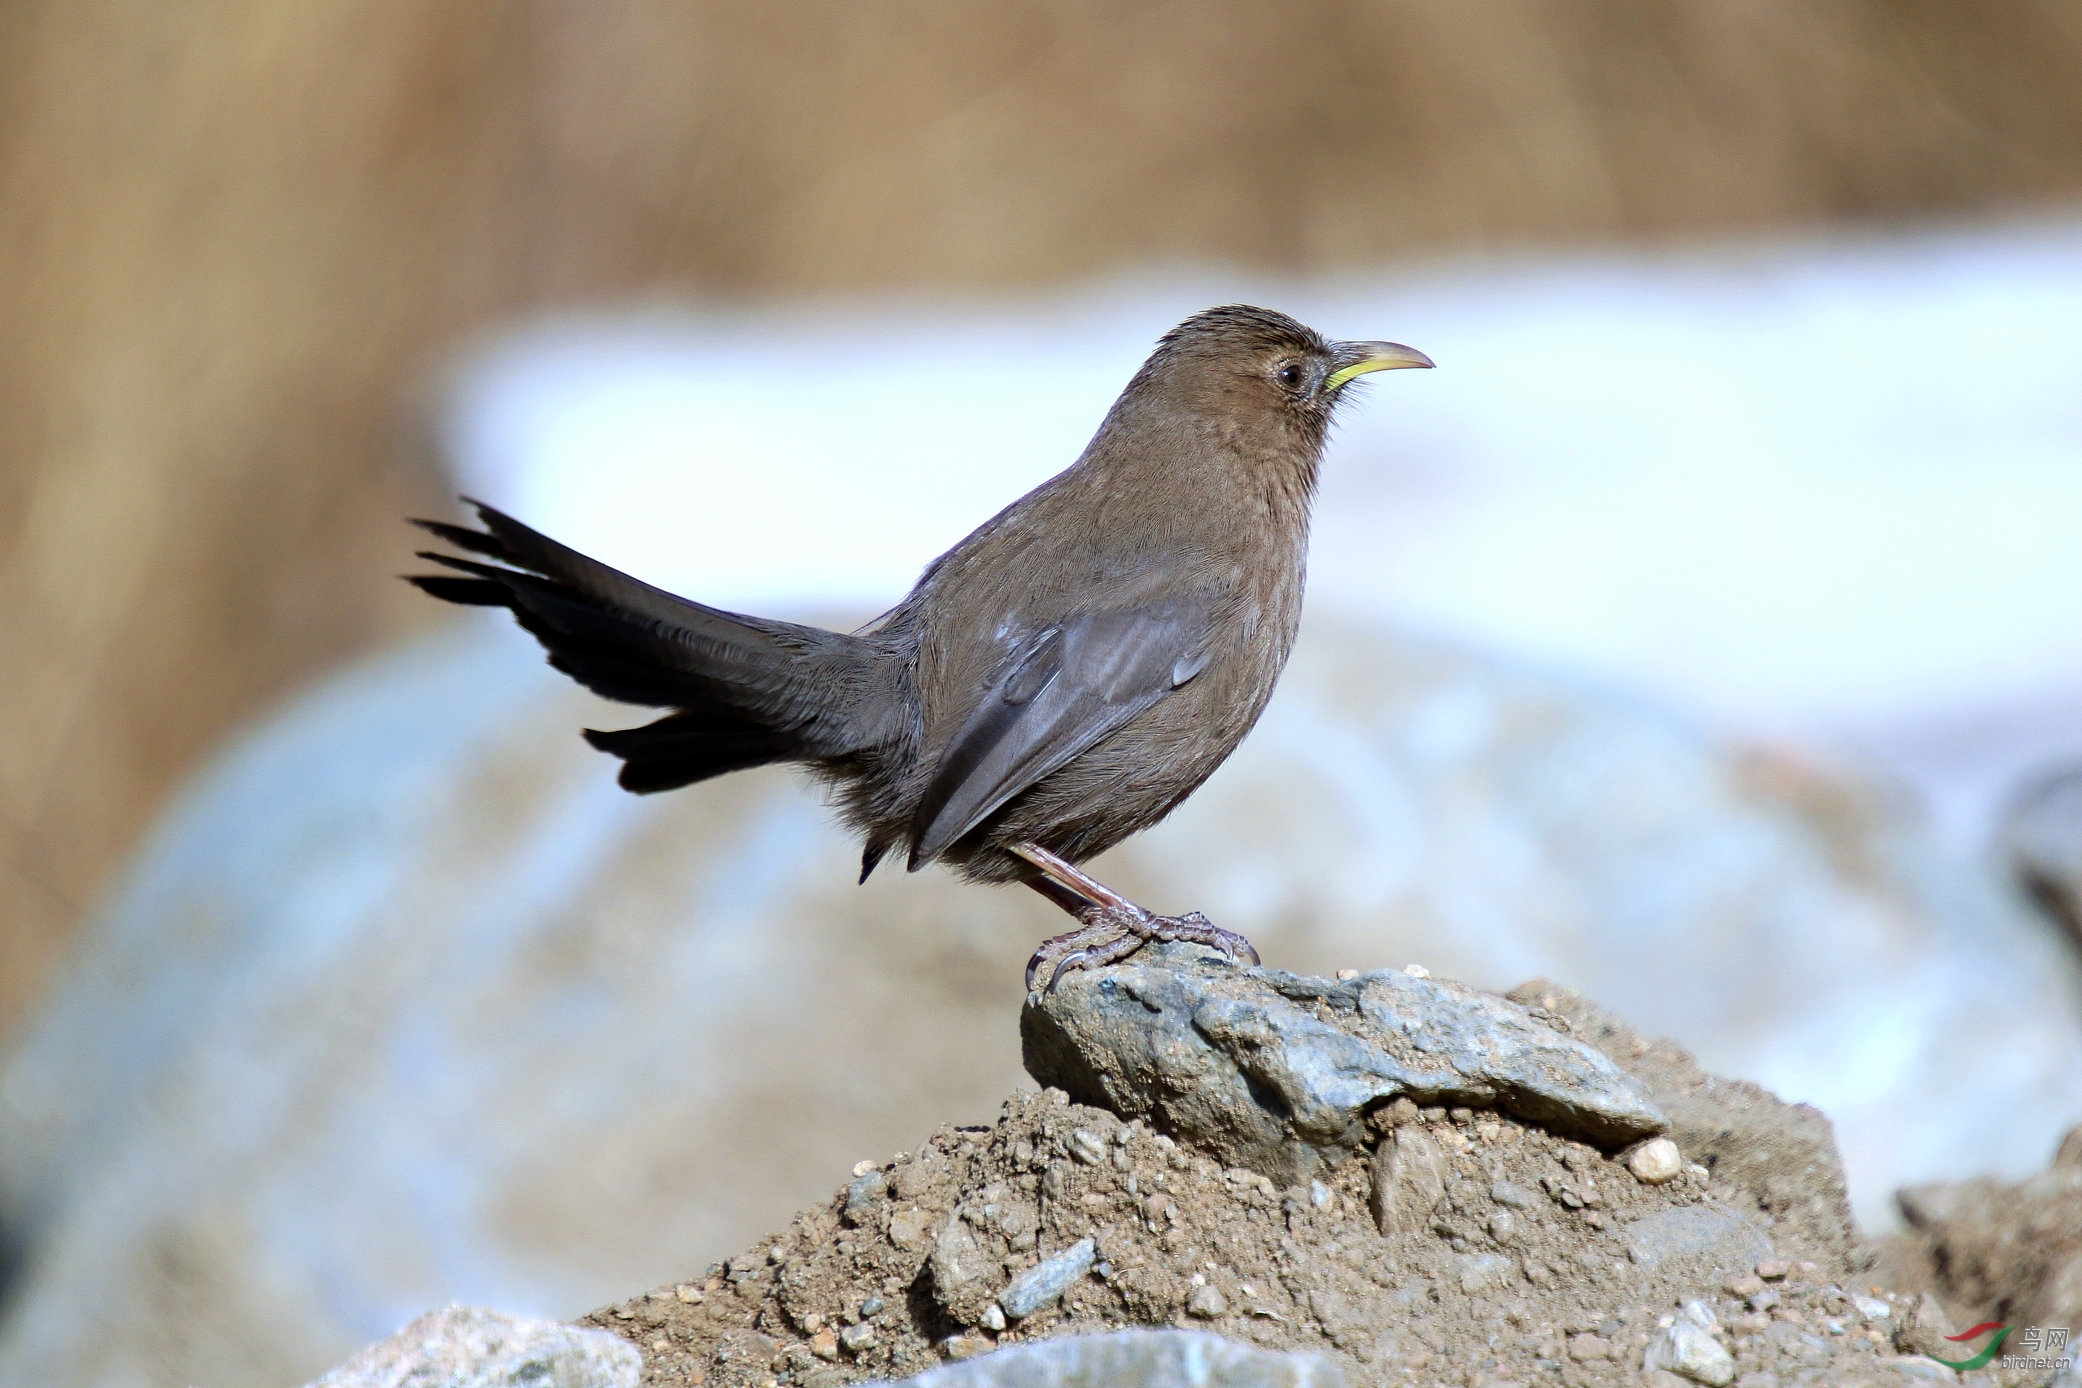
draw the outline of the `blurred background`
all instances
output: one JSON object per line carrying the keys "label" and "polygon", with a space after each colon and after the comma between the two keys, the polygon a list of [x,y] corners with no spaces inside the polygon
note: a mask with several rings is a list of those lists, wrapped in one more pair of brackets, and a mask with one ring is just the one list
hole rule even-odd
{"label": "blurred background", "polygon": [[1423,963],[1498,988],[1544,971],[1837,1119],[1864,1219],[1883,1224],[1898,1183],[2038,1164],[2082,1109],[2073,894],[2082,863],[2082,600],[2072,569],[2082,467],[2082,10],[2060,2],[1598,3],[721,6],[644,1],[164,6],[24,0],[0,20],[0,1024],[0,1226],[5,1242],[0,1379],[57,1383],[294,1382],[451,1297],[560,1316],[700,1267],[940,1120],[981,1121],[1016,1076],[1017,966],[1052,922],[1040,905],[926,876],[850,888],[846,848],[803,786],[770,772],[637,802],[570,732],[625,717],[563,687],[520,634],[418,598],[401,514],[445,514],[460,486],[652,580],[720,604],[846,623],[886,606],[928,558],[1074,454],[1156,335],[1207,303],[1251,297],[1338,335],[1410,341],[1442,370],[1383,381],[1347,415],[1322,494],[1304,646],[1264,728],[1197,800],[1108,869],[1162,908],[1203,907],[1293,968]]}

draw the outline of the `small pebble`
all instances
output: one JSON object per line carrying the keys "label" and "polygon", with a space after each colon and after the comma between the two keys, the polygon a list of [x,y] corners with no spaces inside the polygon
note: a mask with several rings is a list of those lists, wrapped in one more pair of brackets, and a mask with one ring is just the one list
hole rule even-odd
{"label": "small pebble", "polygon": [[1007,1319],[1001,1306],[994,1302],[984,1310],[981,1321],[984,1328],[994,1333],[1003,1331],[1007,1324]]}
{"label": "small pebble", "polygon": [[[872,1217],[875,1207],[887,1196],[887,1183],[881,1172],[871,1167],[867,1172],[858,1175],[849,1183],[841,1213],[841,1221],[850,1227],[858,1227]],[[781,1252],[776,1248],[772,1253]]]}
{"label": "small pebble", "polygon": [[1747,1301],[1752,1312],[1761,1313],[1769,1311],[1781,1304],[1781,1296],[1776,1289],[1764,1288],[1749,1295]]}
{"label": "small pebble", "polygon": [[838,1355],[838,1336],[828,1327],[814,1333],[809,1346],[813,1355],[826,1360],[835,1360]]}
{"label": "small pebble", "polygon": [[1337,970],[1335,976],[1338,981],[1349,981],[1359,976],[1359,970],[1347,968]]}
{"label": "small pebble", "polygon": [[876,1338],[876,1328],[869,1322],[863,1321],[854,1325],[848,1326],[839,1333],[839,1340],[845,1349],[856,1354],[874,1345]]}
{"label": "small pebble", "polygon": [[1886,1302],[1865,1296],[1853,1296],[1851,1300],[1854,1309],[1867,1320],[1882,1320],[1890,1318],[1892,1309]]}
{"label": "small pebble", "polygon": [[1408,976],[1418,978],[1427,978],[1431,977],[1430,971],[1420,964],[1412,963],[1403,968],[1403,973]]}
{"label": "small pebble", "polygon": [[852,1176],[857,1177],[864,1176],[877,1169],[877,1163],[869,1160],[863,1160],[856,1163],[852,1169]]}
{"label": "small pebble", "polygon": [[1106,1159],[1107,1151],[1103,1140],[1089,1130],[1079,1129],[1070,1134],[1069,1145],[1074,1156],[1089,1165],[1096,1165]]}
{"label": "small pebble", "polygon": [[860,1308],[860,1314],[864,1319],[878,1314],[885,1308],[885,1304],[880,1297],[870,1296],[863,1301]]}
{"label": "small pebble", "polygon": [[1676,1144],[1666,1137],[1659,1137],[1638,1145],[1626,1160],[1628,1169],[1642,1184],[1659,1185],[1675,1179],[1684,1171],[1684,1162]]}
{"label": "small pebble", "polygon": [[1611,1346],[1607,1340],[1598,1334],[1586,1332],[1571,1336],[1567,1346],[1569,1357],[1579,1362],[1601,1361],[1610,1358]]}
{"label": "small pebble", "polygon": [[1229,1308],[1226,1300],[1218,1289],[1210,1285],[1204,1285],[1197,1288],[1188,1300],[1186,1308],[1189,1314],[1202,1319],[1216,1319],[1226,1314]]}
{"label": "small pebble", "polygon": [[960,1361],[975,1357],[994,1347],[986,1337],[972,1334],[961,1334],[948,1337],[940,1343],[940,1350],[949,1360]]}
{"label": "small pebble", "polygon": [[1727,1292],[1740,1299],[1746,1299],[1756,1295],[1764,1290],[1762,1280],[1754,1276],[1746,1276],[1729,1281],[1726,1285]]}
{"label": "small pebble", "polygon": [[1792,1264],[1786,1260],[1772,1259],[1758,1263],[1755,1268],[1756,1275],[1766,1281],[1776,1281],[1785,1279],[1792,1270]]}
{"label": "small pebble", "polygon": [[703,1293],[690,1285],[682,1284],[675,1288],[675,1298],[684,1304],[699,1304],[703,1299]]}

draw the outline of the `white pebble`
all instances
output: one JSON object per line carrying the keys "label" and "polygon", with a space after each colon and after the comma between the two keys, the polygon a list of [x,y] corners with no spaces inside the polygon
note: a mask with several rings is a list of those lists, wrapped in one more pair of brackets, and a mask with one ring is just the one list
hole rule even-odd
{"label": "white pebble", "polygon": [[1638,1146],[1627,1159],[1627,1166],[1636,1179],[1645,1184],[1662,1184],[1674,1179],[1684,1171],[1685,1165],[1677,1145],[1667,1138],[1659,1137]]}
{"label": "white pebble", "polygon": [[1721,1388],[1735,1380],[1735,1367],[1729,1352],[1704,1329],[1687,1317],[1663,1329],[1653,1338],[1644,1356],[1643,1371],[1665,1370],[1713,1388]]}
{"label": "white pebble", "polygon": [[1408,976],[1418,978],[1427,978],[1431,977],[1430,971],[1420,964],[1412,963],[1405,966],[1403,972]]}

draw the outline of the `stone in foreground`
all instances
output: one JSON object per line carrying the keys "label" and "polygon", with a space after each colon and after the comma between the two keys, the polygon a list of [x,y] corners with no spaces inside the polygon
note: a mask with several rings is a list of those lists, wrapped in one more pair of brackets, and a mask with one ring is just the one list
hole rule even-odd
{"label": "stone in foreground", "polygon": [[1733,1356],[1713,1337],[1714,1317],[1699,1301],[1690,1301],[1672,1323],[1653,1338],[1644,1356],[1643,1367],[1645,1373],[1663,1370],[1712,1388],[1722,1388],[1736,1378]]}
{"label": "stone in foreground", "polygon": [[1086,1237],[1062,1252],[1045,1260],[1012,1283],[997,1299],[1005,1315],[1013,1320],[1021,1320],[1059,1299],[1067,1288],[1090,1271],[1096,1261],[1096,1241]]}
{"label": "stone in foreground", "polygon": [[1204,1331],[1147,1330],[1072,1337],[1006,1349],[936,1369],[905,1381],[905,1388],[1345,1388],[1345,1377],[1331,1361],[1318,1355],[1257,1349]]}
{"label": "stone in foreground", "polygon": [[391,1338],[368,1347],[316,1381],[308,1388],[403,1388],[437,1384],[444,1388],[637,1388],[642,1358],[634,1346],[607,1332],[552,1322],[517,1318],[482,1308],[452,1306],[418,1318]]}
{"label": "stone in foreground", "polygon": [[1553,1029],[1516,1002],[1454,983],[1385,970],[1336,981],[1234,965],[1192,945],[1159,944],[1120,965],[1067,976],[1057,992],[1030,994],[1021,1019],[1025,1066],[1036,1081],[1155,1128],[1280,1181],[1305,1181],[1369,1145],[1365,1119],[1369,1111],[1403,1096],[1422,1106],[1493,1108],[1608,1150],[1663,1133],[1669,1125],[1643,1085],[1598,1051]]}

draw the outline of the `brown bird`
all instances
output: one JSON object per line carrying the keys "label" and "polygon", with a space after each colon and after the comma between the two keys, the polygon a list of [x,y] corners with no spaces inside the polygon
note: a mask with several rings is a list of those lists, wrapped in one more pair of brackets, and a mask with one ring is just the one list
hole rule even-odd
{"label": "brown bird", "polygon": [[1053,960],[1050,988],[1067,971],[1122,959],[1152,939],[1196,940],[1257,961],[1250,943],[1199,916],[1158,917],[1095,881],[1075,865],[1164,818],[1230,755],[1264,710],[1300,620],[1310,502],[1332,415],[1353,380],[1368,372],[1434,364],[1414,349],[1387,342],[1334,343],[1279,312],[1233,305],[1198,313],[1164,336],[1073,465],[1005,509],[931,564],[898,606],[852,635],[718,610],[661,591],[559,544],[489,507],[474,503],[484,531],[420,520],[436,536],[496,563],[422,553],[459,574],[413,576],[410,581],[448,602],[505,607],[547,648],[551,664],[605,698],[676,710],[643,728],[585,732],[592,745],[622,758],[621,786],[645,794],[772,762],[800,762],[833,788],[842,817],[865,838],[861,881],[895,848],[914,870],[941,860],[974,882],[1024,881],[1078,918],[1081,927],[1042,943],[1026,974]]}

